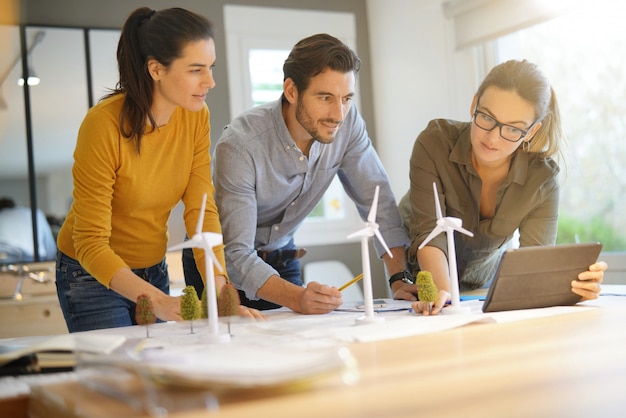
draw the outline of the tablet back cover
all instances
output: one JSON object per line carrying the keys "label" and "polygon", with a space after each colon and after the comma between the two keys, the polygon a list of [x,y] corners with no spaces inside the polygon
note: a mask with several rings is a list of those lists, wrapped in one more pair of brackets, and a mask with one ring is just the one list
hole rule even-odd
{"label": "tablet back cover", "polygon": [[575,279],[579,273],[587,270],[590,265],[596,262],[602,247],[601,243],[579,243],[548,246],[525,247],[506,251],[502,254],[499,266],[489,290],[483,306],[483,312],[488,312],[572,305],[580,301],[581,297],[571,292],[571,281]]}

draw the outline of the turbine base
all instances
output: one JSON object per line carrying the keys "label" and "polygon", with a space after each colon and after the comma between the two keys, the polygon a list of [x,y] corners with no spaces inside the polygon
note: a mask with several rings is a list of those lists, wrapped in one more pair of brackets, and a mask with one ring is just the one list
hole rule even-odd
{"label": "turbine base", "polygon": [[225,343],[230,342],[231,338],[231,335],[227,333],[218,333],[216,334],[211,333],[207,334],[203,334],[203,340],[209,343]]}
{"label": "turbine base", "polygon": [[355,322],[358,325],[365,325],[369,324],[380,323],[385,321],[385,318],[381,316],[370,316],[372,317],[367,316],[363,316],[356,319]]}
{"label": "turbine base", "polygon": [[471,313],[471,308],[469,307],[456,307],[448,306],[441,310],[442,315],[443,314],[448,314],[452,315],[457,314],[467,314]]}

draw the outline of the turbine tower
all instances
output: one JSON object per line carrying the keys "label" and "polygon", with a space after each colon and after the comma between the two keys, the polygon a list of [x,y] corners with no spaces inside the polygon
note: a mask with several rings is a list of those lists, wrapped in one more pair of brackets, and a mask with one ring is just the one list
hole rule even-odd
{"label": "turbine tower", "polygon": [[448,263],[450,279],[451,297],[451,307],[445,309],[449,313],[464,313],[470,310],[461,308],[460,303],[459,285],[456,258],[456,253],[454,241],[454,230],[472,237],[473,233],[462,227],[462,219],[454,217],[443,217],[437,190],[436,183],[433,181],[433,189],[435,202],[435,206],[437,219],[435,227],[427,237],[420,245],[417,249],[421,249],[432,239],[444,231],[447,236],[448,258]]}
{"label": "turbine tower", "polygon": [[199,217],[194,236],[180,244],[170,247],[167,251],[174,251],[186,248],[200,248],[204,250],[205,254],[205,269],[207,305],[208,310],[209,338],[209,342],[226,342],[230,340],[230,334],[226,333],[219,333],[219,328],[217,302],[217,296],[215,284],[214,269],[214,264],[220,272],[225,271],[217,259],[212,248],[223,243],[223,238],[221,234],[210,232],[202,232],[204,214],[206,206],[207,195],[205,192],[200,211]]}
{"label": "turbine tower", "polygon": [[383,317],[374,315],[373,304],[373,296],[368,241],[370,237],[375,236],[380,242],[385,249],[389,256],[393,258],[393,256],[379,231],[379,227],[376,222],[376,218],[379,190],[379,186],[376,186],[374,197],[371,208],[366,221],[364,227],[352,233],[347,236],[348,240],[355,237],[360,237],[361,243],[362,265],[364,294],[365,316],[356,319],[357,324],[364,324],[384,321]]}

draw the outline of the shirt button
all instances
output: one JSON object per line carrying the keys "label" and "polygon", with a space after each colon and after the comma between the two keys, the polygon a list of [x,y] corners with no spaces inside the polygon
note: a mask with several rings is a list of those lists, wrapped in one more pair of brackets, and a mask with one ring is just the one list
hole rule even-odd
{"label": "shirt button", "polygon": [[304,160],[304,156],[300,156],[299,159],[299,161],[303,161]]}
{"label": "shirt button", "polygon": [[290,150],[290,146],[286,146],[286,150]]}
{"label": "shirt button", "polygon": [[294,206],[295,204],[295,202],[291,202],[291,204],[289,205]]}
{"label": "shirt button", "polygon": [[276,231],[280,230],[279,229],[279,226],[275,226],[272,228]]}

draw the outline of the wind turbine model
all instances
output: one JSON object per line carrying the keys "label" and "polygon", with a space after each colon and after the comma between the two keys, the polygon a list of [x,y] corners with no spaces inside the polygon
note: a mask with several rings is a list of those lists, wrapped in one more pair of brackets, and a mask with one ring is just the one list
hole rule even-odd
{"label": "wind turbine model", "polygon": [[362,263],[364,294],[365,316],[356,319],[357,324],[365,324],[385,321],[383,317],[374,315],[373,304],[373,297],[371,276],[368,241],[369,237],[376,236],[385,249],[389,256],[393,258],[393,256],[379,231],[379,225],[375,222],[376,218],[379,190],[379,186],[376,186],[373,202],[364,227],[361,229],[347,236],[348,239],[355,237],[361,237],[361,243]]}
{"label": "wind turbine model", "polygon": [[443,217],[436,185],[433,181],[433,187],[437,219],[436,226],[427,237],[420,245],[417,249],[422,249],[429,241],[442,232],[445,232],[447,236],[448,259],[451,293],[451,307],[445,309],[448,313],[462,313],[469,312],[470,309],[461,308],[460,303],[458,276],[456,258],[456,253],[454,241],[454,230],[472,237],[473,233],[463,228],[461,219],[454,217]]}
{"label": "wind turbine model", "polygon": [[186,248],[200,248],[204,250],[205,254],[205,268],[207,304],[208,309],[209,337],[209,342],[226,342],[230,340],[230,333],[219,333],[217,298],[213,266],[215,265],[221,273],[224,270],[213,252],[213,247],[222,244],[223,238],[221,234],[210,232],[202,232],[203,222],[207,197],[206,192],[203,197],[200,213],[194,236],[180,244],[171,247],[167,251],[174,251]]}

